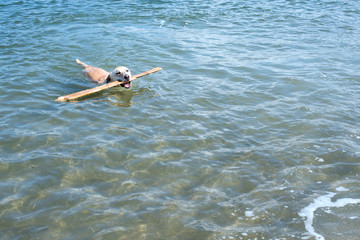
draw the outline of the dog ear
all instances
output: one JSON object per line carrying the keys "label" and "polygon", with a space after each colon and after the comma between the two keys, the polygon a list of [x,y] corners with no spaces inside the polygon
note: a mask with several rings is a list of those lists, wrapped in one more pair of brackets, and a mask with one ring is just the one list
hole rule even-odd
{"label": "dog ear", "polygon": [[105,80],[105,84],[106,83],[112,82],[111,81],[110,73]]}

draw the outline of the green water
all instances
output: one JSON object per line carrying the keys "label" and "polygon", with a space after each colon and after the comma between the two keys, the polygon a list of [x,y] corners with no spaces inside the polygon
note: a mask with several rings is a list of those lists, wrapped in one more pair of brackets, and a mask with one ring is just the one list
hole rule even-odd
{"label": "green water", "polygon": [[[360,97],[360,2],[355,0],[339,1],[316,0],[302,1],[289,0],[241,1],[76,1],[23,1],[0,2],[0,239],[284,239],[360,239]],[[75,58],[110,71],[119,64],[126,66],[135,74],[160,66],[163,70],[134,81],[131,90],[112,89],[77,102],[61,103],[54,101],[57,97],[93,87],[93,83],[84,77],[79,66],[75,62]]]}

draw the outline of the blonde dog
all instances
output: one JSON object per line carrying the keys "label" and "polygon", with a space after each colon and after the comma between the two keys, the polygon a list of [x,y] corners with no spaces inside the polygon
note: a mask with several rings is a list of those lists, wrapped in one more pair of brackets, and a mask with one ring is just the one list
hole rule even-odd
{"label": "blonde dog", "polygon": [[126,82],[120,85],[121,86],[125,88],[128,89],[131,87],[131,82],[127,82],[131,79],[131,73],[129,69],[125,67],[117,67],[110,73],[103,69],[97,67],[93,67],[86,64],[77,59],[76,58],[76,63],[77,63],[83,66],[84,68],[83,72],[93,81],[100,84],[103,83],[108,83],[112,81],[115,81]]}

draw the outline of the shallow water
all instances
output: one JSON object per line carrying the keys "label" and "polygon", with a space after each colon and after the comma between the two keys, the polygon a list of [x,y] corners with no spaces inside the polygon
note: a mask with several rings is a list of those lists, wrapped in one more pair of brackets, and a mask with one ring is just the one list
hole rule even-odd
{"label": "shallow water", "polygon": [[[23,0],[0,3],[0,186],[0,239],[360,239],[360,123],[360,2],[355,0],[341,1],[297,1],[293,0],[259,1],[104,1],[33,1]],[[135,74],[160,66],[163,70],[136,80],[130,91],[115,89],[72,103],[54,102],[54,98],[95,86],[81,74],[81,68],[74,63],[76,58],[109,71],[119,65],[126,65]]]}

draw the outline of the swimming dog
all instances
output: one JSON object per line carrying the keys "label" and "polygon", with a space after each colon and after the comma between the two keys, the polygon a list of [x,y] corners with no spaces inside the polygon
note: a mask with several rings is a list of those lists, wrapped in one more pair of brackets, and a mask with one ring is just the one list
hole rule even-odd
{"label": "swimming dog", "polygon": [[131,87],[131,82],[128,81],[131,80],[131,74],[130,70],[126,67],[117,67],[110,73],[103,69],[96,67],[90,66],[84,63],[77,59],[76,58],[76,63],[77,63],[83,66],[84,68],[83,72],[93,81],[98,84],[107,83],[114,81],[126,82],[120,85],[120,86],[125,88],[128,89]]}

